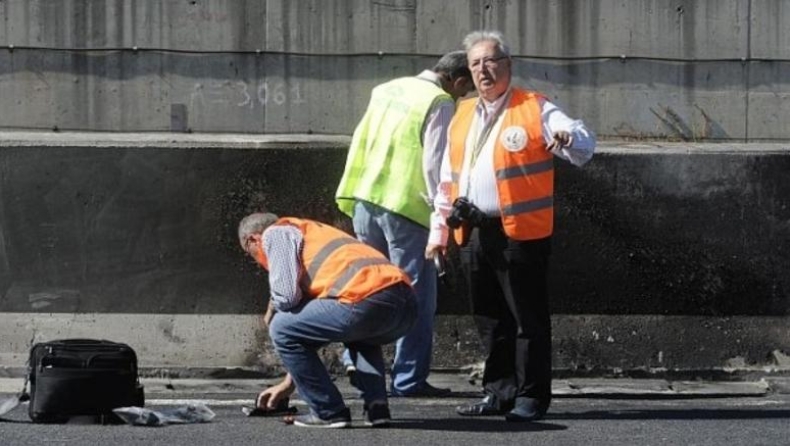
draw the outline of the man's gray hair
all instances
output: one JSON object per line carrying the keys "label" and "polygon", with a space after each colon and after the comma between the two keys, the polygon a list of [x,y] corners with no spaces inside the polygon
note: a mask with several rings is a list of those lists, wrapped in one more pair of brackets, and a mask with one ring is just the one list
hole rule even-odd
{"label": "man's gray hair", "polygon": [[452,79],[456,79],[460,77],[464,77],[471,78],[471,73],[468,67],[468,64],[466,52],[462,50],[459,50],[448,53],[441,57],[432,70],[437,73],[441,72],[447,74]]}
{"label": "man's gray hair", "polygon": [[463,45],[467,52],[475,45],[484,41],[491,41],[496,42],[496,45],[501,53],[509,57],[511,56],[510,50],[508,46],[505,42],[503,34],[501,32],[493,30],[481,30],[477,31],[474,31],[466,35],[463,40]]}
{"label": "man's gray hair", "polygon": [[244,247],[247,240],[252,234],[260,234],[279,219],[277,215],[270,213],[253,213],[243,218],[239,224],[238,231],[239,244]]}

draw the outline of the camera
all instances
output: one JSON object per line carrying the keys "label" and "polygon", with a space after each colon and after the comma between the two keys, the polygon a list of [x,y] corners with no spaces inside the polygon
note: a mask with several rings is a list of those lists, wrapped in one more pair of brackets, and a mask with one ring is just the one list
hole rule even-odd
{"label": "camera", "polygon": [[479,226],[485,218],[485,214],[465,197],[457,197],[453,203],[450,213],[446,219],[447,226],[453,229],[459,228],[465,221],[472,226]]}

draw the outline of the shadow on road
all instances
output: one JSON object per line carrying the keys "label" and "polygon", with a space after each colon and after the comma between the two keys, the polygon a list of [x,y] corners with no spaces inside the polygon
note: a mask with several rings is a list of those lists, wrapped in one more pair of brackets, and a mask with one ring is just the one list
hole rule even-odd
{"label": "shadow on road", "polygon": [[437,419],[403,419],[393,420],[390,428],[401,429],[409,429],[425,431],[481,432],[517,432],[566,430],[567,426],[557,424],[541,422],[525,423],[517,423],[507,422],[498,417],[496,418],[459,418]]}
{"label": "shadow on road", "polygon": [[564,413],[550,412],[545,418],[552,420],[647,420],[721,419],[767,419],[790,418],[790,410],[754,410],[720,409],[659,409],[657,410],[630,410],[590,411],[574,413]]}

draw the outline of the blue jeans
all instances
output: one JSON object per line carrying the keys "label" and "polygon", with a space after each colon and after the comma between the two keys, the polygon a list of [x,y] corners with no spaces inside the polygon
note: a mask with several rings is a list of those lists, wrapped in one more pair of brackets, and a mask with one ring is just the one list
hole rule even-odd
{"label": "blue jeans", "polygon": [[[353,225],[357,238],[380,251],[394,264],[404,270],[411,279],[417,299],[417,320],[412,330],[396,341],[395,356],[392,367],[392,391],[405,393],[418,390],[425,384],[430,371],[432,355],[434,320],[437,302],[437,273],[434,263],[425,259],[424,255],[429,233],[428,229],[412,221],[373,204],[362,201],[357,201],[354,208]],[[346,354],[343,361],[348,365],[349,359]]]}
{"label": "blue jeans", "polygon": [[319,418],[327,419],[346,407],[340,394],[318,354],[318,348],[332,342],[344,342],[357,371],[355,378],[365,404],[387,399],[386,389],[385,368],[381,345],[389,343],[402,336],[412,327],[416,317],[416,305],[413,291],[407,284],[399,283],[388,287],[355,304],[342,303],[333,298],[309,299],[292,311],[276,313],[269,327],[270,336],[286,370],[291,374],[299,394]]}

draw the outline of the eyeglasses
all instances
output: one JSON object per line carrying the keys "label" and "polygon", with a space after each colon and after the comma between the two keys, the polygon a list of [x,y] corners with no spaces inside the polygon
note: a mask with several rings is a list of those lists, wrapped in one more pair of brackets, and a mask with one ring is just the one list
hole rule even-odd
{"label": "eyeglasses", "polygon": [[494,57],[485,57],[480,59],[472,60],[469,66],[470,70],[480,70],[482,65],[487,69],[493,69],[497,67],[500,60],[508,58],[510,56],[504,55]]}

